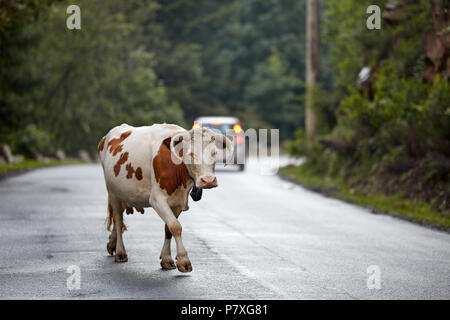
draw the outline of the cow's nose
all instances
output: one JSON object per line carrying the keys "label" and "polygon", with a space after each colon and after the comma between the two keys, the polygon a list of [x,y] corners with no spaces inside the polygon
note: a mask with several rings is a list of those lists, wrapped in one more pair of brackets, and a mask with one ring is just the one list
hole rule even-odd
{"label": "cow's nose", "polygon": [[207,189],[217,187],[217,180],[215,176],[205,176],[200,178],[200,183],[199,187],[202,188]]}

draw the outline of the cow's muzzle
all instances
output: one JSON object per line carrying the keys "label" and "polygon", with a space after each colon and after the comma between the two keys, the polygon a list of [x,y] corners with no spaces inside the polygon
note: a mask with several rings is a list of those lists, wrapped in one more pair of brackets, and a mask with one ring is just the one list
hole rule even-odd
{"label": "cow's muzzle", "polygon": [[208,189],[213,188],[218,186],[216,177],[214,176],[205,176],[200,178],[199,187],[200,188],[204,189]]}

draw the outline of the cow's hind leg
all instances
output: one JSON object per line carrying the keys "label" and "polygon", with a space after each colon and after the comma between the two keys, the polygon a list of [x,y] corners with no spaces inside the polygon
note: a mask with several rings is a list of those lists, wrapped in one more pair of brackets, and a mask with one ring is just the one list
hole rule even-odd
{"label": "cow's hind leg", "polygon": [[174,261],[171,256],[171,241],[172,235],[166,223],[165,228],[165,236],[164,243],[162,248],[160,257],[161,261],[160,263],[162,268],[168,270],[172,269],[176,269],[176,267]]}
{"label": "cow's hind leg", "polygon": [[[108,196],[108,209],[107,226],[107,230],[111,232],[109,236],[109,240],[106,247],[107,247],[107,252],[112,256],[113,256],[116,249],[116,230],[114,220],[114,214],[109,195]],[[111,229],[112,226],[112,231]]]}
{"label": "cow's hind leg", "polygon": [[107,244],[107,250],[110,255],[113,256],[115,251],[116,251],[116,244],[117,238],[115,224],[114,225],[110,235],[109,236],[109,241]]}
{"label": "cow's hind leg", "polygon": [[114,219],[113,218],[114,223],[113,232],[115,229],[115,238],[112,231],[112,233],[110,236],[110,242],[116,240],[115,249],[115,262],[127,262],[128,260],[125,248],[122,237],[122,234],[125,229],[125,226],[123,222],[123,214],[124,208],[122,205],[121,201],[114,197],[115,196],[109,195],[109,201],[111,206],[112,212]]}

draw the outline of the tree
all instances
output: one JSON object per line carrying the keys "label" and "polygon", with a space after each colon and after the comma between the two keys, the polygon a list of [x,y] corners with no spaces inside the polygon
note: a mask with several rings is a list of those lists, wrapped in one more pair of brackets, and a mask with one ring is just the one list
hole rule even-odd
{"label": "tree", "polygon": [[[8,65],[6,75],[10,76],[1,95],[2,114],[7,115],[0,120],[8,125],[8,130],[2,129],[1,140],[12,145],[16,152],[25,153],[32,140],[29,136],[41,137],[45,145],[39,152],[50,153],[59,147],[73,154],[81,147],[95,152],[98,141],[113,126],[126,122],[132,125],[149,125],[155,122],[169,122],[183,124],[183,114],[176,101],[169,101],[167,89],[154,70],[157,63],[153,49],[141,45],[161,36],[158,26],[154,19],[156,8],[154,1],[135,0],[124,2],[119,0],[99,1],[79,1],[83,21],[81,30],[68,30],[65,25],[67,3],[54,3],[41,13],[37,20],[25,23],[10,41],[9,51],[14,53],[16,63]],[[28,43],[26,47],[21,47],[20,43]],[[144,24],[147,32],[143,34]]]}
{"label": "tree", "polygon": [[316,135],[316,114],[314,108],[314,89],[316,85],[318,77],[319,57],[319,42],[318,7],[318,0],[307,0],[307,8],[306,31],[307,29],[306,44],[307,51],[306,58],[306,121],[305,126],[308,140],[311,144],[311,139]]}

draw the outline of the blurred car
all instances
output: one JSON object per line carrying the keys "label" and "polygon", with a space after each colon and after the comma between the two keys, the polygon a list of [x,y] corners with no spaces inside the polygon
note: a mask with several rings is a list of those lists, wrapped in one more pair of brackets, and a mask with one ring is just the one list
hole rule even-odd
{"label": "blurred car", "polygon": [[[207,117],[200,117],[195,119],[194,123],[192,128],[203,127],[208,127],[214,131],[221,133],[225,135],[234,141],[234,160],[232,163],[238,165],[239,171],[243,171],[245,168],[245,158],[246,154],[245,141],[245,137],[244,132],[240,123],[239,119],[234,117],[212,116]],[[226,159],[216,159],[217,163],[224,163]]]}

